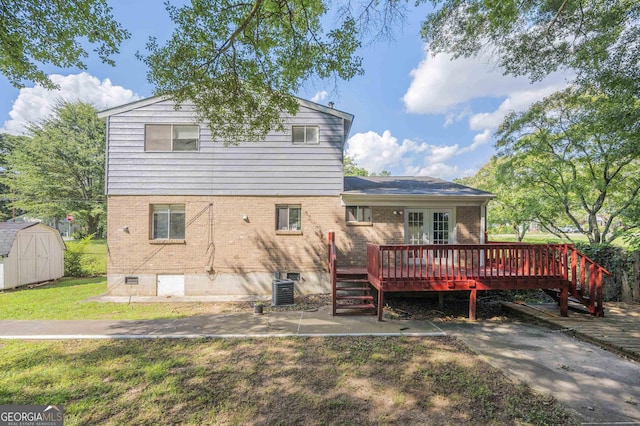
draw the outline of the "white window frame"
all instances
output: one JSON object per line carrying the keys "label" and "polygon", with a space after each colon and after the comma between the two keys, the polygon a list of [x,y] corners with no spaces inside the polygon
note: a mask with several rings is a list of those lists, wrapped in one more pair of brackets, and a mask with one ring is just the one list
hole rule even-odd
{"label": "white window frame", "polygon": [[[372,224],[372,211],[371,206],[357,205],[346,206],[346,222],[351,225],[358,224],[365,224],[367,225]],[[350,221],[350,209],[355,209],[355,220],[351,219]],[[368,211],[368,216],[369,220],[365,220],[367,209]]]}
{"label": "white window frame", "polygon": [[[297,145],[314,144],[312,145],[319,144],[319,126],[310,126],[304,125],[300,126],[296,125],[297,126],[292,126],[292,143]],[[304,129],[304,137],[302,141],[296,141],[294,138],[294,129]],[[316,140],[312,140],[308,139],[309,132],[307,131],[310,129],[315,129]]]}
{"label": "white window frame", "polygon": [[[184,241],[186,234],[186,208],[185,204],[150,204],[150,239],[154,241]],[[171,235],[172,207],[174,210],[174,214],[182,212],[184,228],[182,232],[182,236],[175,236]],[[158,235],[158,231],[156,228],[156,215],[157,211],[160,214],[167,214],[167,224],[166,235]]]}
{"label": "white window frame", "polygon": [[[200,126],[196,124],[145,124],[144,147],[145,152],[190,152],[199,151],[200,141]],[[171,136],[170,146],[170,150],[156,149],[148,149],[147,142],[147,138],[148,132],[150,127],[161,127],[168,128]],[[197,128],[198,135],[196,139],[195,146],[193,149],[175,149],[175,141],[176,141],[174,129],[176,127],[190,127]]]}
{"label": "white window frame", "polygon": [[[285,233],[290,232],[294,232],[298,233],[302,231],[302,206],[298,204],[293,204],[291,205],[276,205],[275,216],[275,226],[276,232],[281,232]],[[295,209],[299,211],[299,226],[296,228],[292,228],[291,217],[291,211]],[[287,209],[287,224],[286,228],[279,228],[280,223],[279,219],[280,217],[279,212],[284,209]]]}

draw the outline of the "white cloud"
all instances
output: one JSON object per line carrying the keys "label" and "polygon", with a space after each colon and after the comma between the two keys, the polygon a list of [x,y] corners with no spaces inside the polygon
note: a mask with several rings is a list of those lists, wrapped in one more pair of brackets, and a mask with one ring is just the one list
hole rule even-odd
{"label": "white cloud", "polygon": [[[449,114],[447,122],[451,121],[451,117],[456,117],[451,111],[477,98],[486,97],[498,98],[505,97],[510,97],[515,93],[550,93],[548,87],[553,86],[556,91],[559,84],[566,84],[566,74],[554,73],[541,82],[531,84],[527,77],[521,77],[505,76],[493,60],[489,53],[483,52],[477,56],[452,60],[452,56],[448,54],[438,54],[433,57],[425,45],[425,59],[421,61],[417,68],[411,71],[412,81],[403,98],[407,111],[411,113],[428,114]],[[468,107],[463,107],[463,112]]]}
{"label": "white cloud", "polygon": [[11,119],[5,122],[0,131],[15,134],[24,134],[28,123],[37,123],[48,116],[57,102],[62,101],[81,101],[93,104],[99,110],[134,101],[141,98],[137,94],[120,86],[114,86],[109,79],[101,80],[84,72],[65,76],[56,74],[51,75],[50,79],[60,87],[55,90],[48,90],[38,85],[34,87],[21,89],[9,115]]}
{"label": "white cloud", "polygon": [[[395,175],[420,176],[429,176],[447,179],[451,179],[455,177],[473,174],[473,170],[462,170],[456,165],[450,164],[455,161],[457,156],[469,151],[469,148],[460,148],[458,144],[450,145],[433,145],[423,142],[419,142],[408,139],[400,141],[387,129],[382,135],[372,131],[356,134],[349,139],[346,155],[354,158],[357,165],[366,169],[371,172],[379,173],[385,169]],[[487,142],[480,139],[476,145],[480,145]]]}
{"label": "white cloud", "polygon": [[[479,131],[468,146],[454,150],[456,155],[474,152],[491,141],[493,133],[507,114],[526,110],[530,105],[559,90],[565,88],[573,76],[568,73],[553,73],[542,81],[531,84],[527,77],[505,76],[487,51],[482,52],[476,57],[452,59],[452,55],[442,54],[432,56],[425,45],[425,57],[411,73],[412,81],[403,98],[407,112],[421,114],[444,114],[444,127],[449,127],[469,116],[469,129]],[[451,166],[443,167],[447,159],[414,170],[415,173],[438,175],[454,174]],[[471,112],[471,101],[485,98],[503,100],[496,110]],[[458,170],[459,174],[467,172]]]}
{"label": "white cloud", "polygon": [[497,110],[491,112],[474,114],[470,118],[469,125],[472,130],[481,130],[489,128],[494,129],[498,127],[506,115],[512,112],[520,112],[525,110],[534,103],[541,100],[547,96],[566,87],[566,83],[562,82],[549,82],[548,84],[531,86],[525,90],[517,90],[510,94],[500,105]]}
{"label": "white cloud", "polygon": [[317,103],[327,98],[328,94],[328,92],[324,90],[317,92],[310,100]]}
{"label": "white cloud", "polygon": [[485,129],[482,133],[477,134],[474,136],[472,144],[459,150],[458,153],[461,154],[474,151],[478,148],[487,144],[491,138],[492,134],[491,129]]}

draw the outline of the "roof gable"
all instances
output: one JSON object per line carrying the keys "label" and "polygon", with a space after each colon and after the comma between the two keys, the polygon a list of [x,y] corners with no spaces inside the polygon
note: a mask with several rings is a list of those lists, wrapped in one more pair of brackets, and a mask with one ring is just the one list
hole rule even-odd
{"label": "roof gable", "polygon": [[[143,99],[97,112],[100,119],[126,112],[171,99],[171,96],[155,96]],[[296,97],[298,101],[299,105],[321,112],[336,116],[344,119],[351,123],[354,119],[354,115],[307,100]]]}
{"label": "roof gable", "polygon": [[0,257],[6,257],[10,252],[14,242],[17,235],[20,230],[25,229],[38,224],[38,222],[30,222],[18,223],[8,222],[0,223]]}

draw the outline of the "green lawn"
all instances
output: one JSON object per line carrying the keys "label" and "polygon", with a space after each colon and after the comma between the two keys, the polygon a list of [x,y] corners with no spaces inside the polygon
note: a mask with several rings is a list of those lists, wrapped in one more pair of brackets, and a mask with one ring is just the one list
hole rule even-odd
{"label": "green lawn", "polygon": [[86,302],[87,298],[106,293],[107,289],[105,277],[74,279],[66,278],[43,287],[28,288],[12,291],[0,292],[0,319],[18,319],[22,320],[53,319],[63,320],[72,319],[140,319],[177,318],[192,315],[211,313],[217,307],[213,304],[201,303],[122,303]]}
{"label": "green lawn", "polygon": [[[572,242],[568,240],[564,240],[557,237],[552,234],[546,233],[527,233],[522,241],[525,243],[539,243],[562,244],[571,244]],[[489,234],[489,241],[502,242],[515,242],[516,240],[515,234]],[[588,243],[588,238],[581,234],[571,234],[574,243]],[[624,248],[628,247],[628,244],[621,238],[617,238],[612,244],[619,247]]]}
{"label": "green lawn", "polygon": [[[83,266],[90,275],[105,275],[107,267],[107,247],[106,240],[92,240],[86,248],[82,263]],[[78,241],[64,241],[68,249],[73,249],[78,243]]]}
{"label": "green lawn", "polygon": [[311,425],[446,424],[469,425],[578,424],[553,398],[534,393],[525,385],[513,383],[500,372],[481,360],[455,338],[341,337],[337,338],[272,338],[268,339],[61,341],[48,342],[0,341],[0,404],[63,404],[66,424],[186,424]]}

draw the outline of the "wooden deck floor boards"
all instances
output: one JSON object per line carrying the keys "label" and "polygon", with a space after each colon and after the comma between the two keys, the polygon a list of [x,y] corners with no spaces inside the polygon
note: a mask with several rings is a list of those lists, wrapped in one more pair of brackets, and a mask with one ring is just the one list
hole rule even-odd
{"label": "wooden deck floor boards", "polygon": [[507,309],[527,317],[532,317],[588,341],[599,344],[633,359],[640,361],[640,310],[640,303],[606,302],[605,317],[595,318],[587,314],[570,311],[568,317],[563,317],[558,314],[557,304],[535,305],[524,305],[509,303],[504,304]]}

